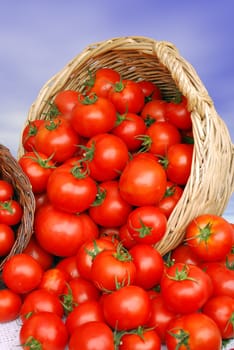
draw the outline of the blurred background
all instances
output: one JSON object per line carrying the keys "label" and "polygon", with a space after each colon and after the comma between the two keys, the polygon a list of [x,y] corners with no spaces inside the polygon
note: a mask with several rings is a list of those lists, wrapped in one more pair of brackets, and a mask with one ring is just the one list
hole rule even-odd
{"label": "blurred background", "polygon": [[[181,55],[193,65],[213,100],[218,113],[224,120],[234,141],[234,41],[233,0],[198,0],[194,1],[182,0],[178,1],[170,0],[120,0],[116,1],[104,0],[95,1],[63,0],[10,0],[1,2],[0,7],[0,126],[0,142],[6,146],[16,155],[22,129],[29,109],[44,84],[87,46],[93,43],[120,36],[139,35],[172,42],[178,49]],[[233,195],[223,216],[234,222],[234,200]]]}

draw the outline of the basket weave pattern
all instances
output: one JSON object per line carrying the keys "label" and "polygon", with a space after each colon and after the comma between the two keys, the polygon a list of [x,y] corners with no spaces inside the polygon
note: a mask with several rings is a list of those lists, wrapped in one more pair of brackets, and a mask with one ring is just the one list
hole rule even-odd
{"label": "basket weave pattern", "polygon": [[[177,49],[173,44],[144,37],[137,37],[123,37],[111,39],[88,46],[84,51],[71,60],[63,69],[54,76],[42,87],[37,98],[29,110],[28,120],[44,119],[50,107],[48,102],[52,102],[56,94],[61,90],[74,89],[82,92],[84,81],[88,79],[88,70],[94,72],[101,67],[109,67],[118,71],[123,79],[144,80],[149,80],[155,83],[161,90],[163,97],[167,99],[173,97],[180,91],[187,99],[193,125],[194,145],[193,163],[190,176],[181,199],[172,213],[168,221],[168,226],[166,234],[157,247],[163,255],[182,242],[185,227],[191,219],[200,214],[210,213],[222,215],[232,194],[234,186],[234,163],[233,159],[234,149],[226,125],[216,112],[214,104],[207,91],[191,64],[181,57]],[[19,147],[19,157],[23,152],[22,143]]]}
{"label": "basket weave pattern", "polygon": [[13,185],[16,199],[19,202],[23,209],[23,216],[19,225],[16,231],[15,242],[10,252],[4,259],[0,260],[0,272],[1,272],[5,262],[12,256],[23,251],[30,239],[32,232],[33,223],[34,217],[35,203],[35,199],[32,192],[30,183],[28,179],[21,169],[17,161],[11,154],[8,148],[0,144],[0,178],[9,182]]}

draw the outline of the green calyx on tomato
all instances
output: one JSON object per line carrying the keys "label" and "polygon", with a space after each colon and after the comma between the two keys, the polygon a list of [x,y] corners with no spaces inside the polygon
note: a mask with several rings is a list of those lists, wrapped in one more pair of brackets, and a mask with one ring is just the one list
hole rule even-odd
{"label": "green calyx on tomato", "polygon": [[49,123],[46,123],[45,127],[48,131],[52,131],[58,128],[61,124],[61,120],[59,119],[58,118],[56,122],[54,119],[51,119],[47,122]]}
{"label": "green calyx on tomato", "polygon": [[142,141],[141,147],[138,153],[144,153],[149,151],[151,147],[152,143],[152,140],[150,136],[148,135],[139,135],[136,137],[137,139]]}
{"label": "green calyx on tomato", "polygon": [[98,98],[98,96],[94,93],[91,94],[86,96],[82,99],[79,101],[84,105],[91,105],[97,102]]}
{"label": "green calyx on tomato", "polygon": [[132,261],[132,257],[128,250],[120,243],[119,243],[116,248],[116,250],[113,254],[114,257],[118,260],[123,262],[128,261]]}
{"label": "green calyx on tomato", "polygon": [[125,86],[125,85],[121,79],[120,81],[115,83],[114,86],[114,91],[117,92],[122,92],[124,90]]}
{"label": "green calyx on tomato", "polygon": [[5,210],[11,214],[13,214],[13,209],[11,203],[12,203],[10,199],[9,201],[0,202],[0,208],[4,210]]}
{"label": "green calyx on tomato", "polygon": [[33,153],[35,154],[35,158],[34,156],[26,156],[25,154],[25,158],[26,158],[30,159],[34,161],[38,164],[43,168],[48,169],[53,169],[57,167],[55,165],[51,165],[51,160],[53,159],[54,153],[47,158],[45,159],[42,158],[37,151],[34,150]]}
{"label": "green calyx on tomato", "polygon": [[95,201],[91,204],[92,207],[101,205],[104,201],[106,197],[106,190],[102,188],[99,186],[97,186],[98,191],[97,192]]}
{"label": "green calyx on tomato", "polygon": [[68,283],[67,286],[68,291],[67,293],[62,295],[61,297],[61,301],[63,306],[65,315],[69,315],[68,314],[73,311],[74,307],[76,307],[78,305],[74,300],[71,287],[70,287]]}
{"label": "green calyx on tomato", "polygon": [[168,332],[170,335],[178,340],[178,342],[176,346],[175,350],[178,350],[182,347],[180,346],[185,346],[187,350],[190,350],[189,342],[189,333],[185,331],[182,329],[176,329],[176,333],[169,331]]}
{"label": "green calyx on tomato", "polygon": [[29,349],[38,350],[42,350],[43,348],[42,344],[36,339],[32,336],[30,336],[24,344],[21,345],[24,347],[28,347]]}
{"label": "green calyx on tomato", "polygon": [[177,268],[174,275],[172,276],[167,274],[167,277],[172,280],[176,281],[180,281],[189,280],[195,282],[197,282],[197,280],[191,277],[189,277],[189,267],[186,263],[181,270],[180,272]]}

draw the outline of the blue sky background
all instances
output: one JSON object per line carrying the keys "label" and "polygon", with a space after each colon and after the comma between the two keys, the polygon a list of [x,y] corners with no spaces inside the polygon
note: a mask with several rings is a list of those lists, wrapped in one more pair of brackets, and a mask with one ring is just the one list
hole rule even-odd
{"label": "blue sky background", "polygon": [[[159,40],[169,41],[176,45],[181,55],[193,65],[207,89],[215,104],[216,109],[225,121],[234,141],[234,41],[233,0],[177,0],[119,0],[115,1],[107,0],[94,1],[56,0],[10,0],[1,2],[0,7],[0,108],[0,142],[8,147],[16,156],[21,131],[27,117],[28,110],[42,87],[52,76],[65,66],[67,62],[82,51],[87,45],[114,37],[132,35],[143,35]],[[234,222],[234,202],[233,197],[225,213],[228,218],[232,216]]]}

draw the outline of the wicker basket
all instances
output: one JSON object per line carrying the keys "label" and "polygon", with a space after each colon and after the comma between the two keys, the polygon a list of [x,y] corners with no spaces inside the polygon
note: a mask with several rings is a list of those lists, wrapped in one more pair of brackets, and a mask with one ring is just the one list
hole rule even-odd
{"label": "wicker basket", "polygon": [[[169,98],[175,95],[180,91],[188,99],[188,107],[191,112],[195,146],[191,174],[181,199],[169,218],[168,227],[166,234],[157,247],[163,255],[175,247],[183,240],[185,227],[192,218],[203,213],[210,213],[222,215],[232,195],[234,184],[234,162],[233,157],[234,149],[226,125],[218,115],[211,99],[193,67],[179,53],[173,44],[144,37],[125,37],[115,38],[91,45],[73,59],[59,72],[48,81],[42,88],[37,98],[30,108],[28,120],[43,119],[49,108],[49,104],[58,92],[65,89],[74,89],[82,91],[84,82],[88,77],[88,68],[93,72],[102,67],[109,67],[115,69],[125,78],[136,80],[147,79],[157,84],[160,88],[164,98]],[[23,152],[22,143],[19,147],[19,157]]]}
{"label": "wicker basket", "polygon": [[0,178],[9,182],[13,185],[14,189],[15,198],[21,205],[23,209],[23,216],[19,225],[16,230],[15,242],[11,250],[7,256],[0,261],[0,272],[2,271],[4,264],[8,258],[18,253],[22,252],[28,243],[32,233],[33,229],[33,224],[35,205],[35,201],[34,196],[32,192],[30,183],[28,179],[21,169],[16,159],[12,155],[9,150],[9,149],[2,145],[0,145]]}

